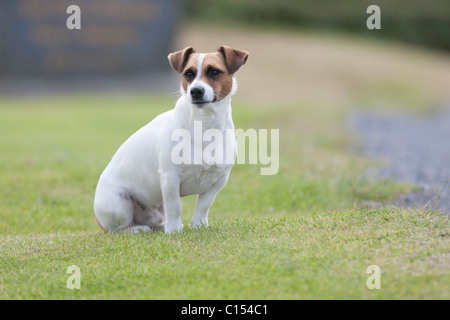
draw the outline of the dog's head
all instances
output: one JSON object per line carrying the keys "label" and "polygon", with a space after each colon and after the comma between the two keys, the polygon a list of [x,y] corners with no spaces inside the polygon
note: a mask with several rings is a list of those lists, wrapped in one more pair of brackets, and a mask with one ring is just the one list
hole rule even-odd
{"label": "dog's head", "polygon": [[249,53],[241,50],[233,49],[227,46],[220,46],[216,52],[212,53],[196,53],[192,47],[187,47],[182,50],[169,54],[168,58],[171,65],[182,77],[181,86],[182,92],[190,103],[202,107],[220,101],[229,95],[234,93],[235,87],[233,75],[247,60]]}

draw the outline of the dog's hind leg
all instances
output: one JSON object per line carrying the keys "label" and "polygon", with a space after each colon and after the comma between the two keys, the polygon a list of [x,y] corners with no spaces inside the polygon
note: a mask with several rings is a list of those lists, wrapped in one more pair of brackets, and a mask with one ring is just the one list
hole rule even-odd
{"label": "dog's hind leg", "polygon": [[125,233],[137,234],[142,233],[148,233],[153,231],[150,227],[143,225],[134,225],[127,228],[121,230],[118,232]]}
{"label": "dog's hind leg", "polygon": [[135,199],[134,204],[134,223],[137,225],[150,227],[154,231],[162,230],[164,227],[164,217],[163,215],[157,206],[146,207],[137,201]]}
{"label": "dog's hind leg", "polygon": [[134,204],[131,197],[127,193],[126,191],[117,188],[113,188],[103,185],[97,188],[94,203],[94,211],[97,222],[102,229],[107,232],[122,232],[133,226],[133,222]]}

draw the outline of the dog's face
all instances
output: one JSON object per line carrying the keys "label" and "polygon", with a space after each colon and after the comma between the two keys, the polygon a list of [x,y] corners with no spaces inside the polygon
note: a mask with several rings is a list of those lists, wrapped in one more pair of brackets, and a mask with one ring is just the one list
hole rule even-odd
{"label": "dog's face", "polygon": [[202,107],[220,101],[231,93],[233,88],[233,75],[247,60],[249,53],[245,51],[234,49],[226,46],[222,46],[218,48],[217,52],[204,54],[196,52],[191,46],[184,49],[170,54],[168,58],[171,65],[182,77],[181,84],[183,93],[189,102],[199,107]]}

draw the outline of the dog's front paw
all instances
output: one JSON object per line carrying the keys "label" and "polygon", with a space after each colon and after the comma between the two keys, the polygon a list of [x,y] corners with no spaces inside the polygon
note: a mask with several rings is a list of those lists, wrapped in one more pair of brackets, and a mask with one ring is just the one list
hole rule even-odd
{"label": "dog's front paw", "polygon": [[191,226],[193,229],[198,228],[204,227],[208,227],[208,220],[197,218],[194,217],[191,221]]}
{"label": "dog's front paw", "polygon": [[181,232],[183,229],[183,223],[182,225],[181,221],[178,221],[174,223],[172,223],[166,222],[164,229],[166,234],[170,233]]}

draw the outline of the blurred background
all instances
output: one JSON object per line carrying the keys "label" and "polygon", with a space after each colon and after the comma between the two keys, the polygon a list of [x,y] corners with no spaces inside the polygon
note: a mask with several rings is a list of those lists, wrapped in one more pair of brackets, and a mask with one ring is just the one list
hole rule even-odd
{"label": "blurred background", "polygon": [[[153,74],[168,72],[167,53],[179,49],[183,38],[187,41],[185,31],[193,26],[204,26],[203,30],[195,29],[196,38],[204,38],[202,31],[206,32],[212,26],[224,31],[252,39],[251,35],[239,34],[244,30],[276,30],[280,35],[309,34],[317,31],[333,34],[351,34],[367,40],[387,39],[448,52],[450,48],[450,4],[444,0],[417,1],[356,1],[350,0],[336,1],[288,0],[273,1],[263,0],[236,0],[224,1],[202,0],[97,0],[93,1],[81,0],[75,1],[81,9],[81,30],[69,30],[66,26],[66,20],[72,15],[65,11],[74,1],[64,0],[3,0],[0,5],[0,74],[3,79],[13,77],[45,78],[106,77]],[[366,23],[368,16],[366,9],[372,4],[378,4],[382,13],[382,28],[378,30],[367,30]],[[214,50],[221,41],[217,36],[206,50]],[[276,44],[265,43],[266,47],[276,50]]]}
{"label": "blurred background", "polygon": [[[236,164],[229,183],[215,204],[217,212],[234,215],[236,211],[254,214],[281,212],[303,213],[375,206],[396,200],[416,206],[416,198],[408,199],[401,195],[428,191],[421,205],[431,199],[449,176],[450,154],[447,141],[450,118],[446,114],[450,99],[450,2],[446,0],[375,1],[249,0],[1,0],[0,5],[0,97],[1,211],[7,214],[3,227],[23,232],[23,221],[40,219],[43,232],[59,227],[84,230],[96,227],[92,219],[93,192],[99,175],[118,146],[131,134],[158,114],[174,106],[179,86],[179,77],[169,66],[166,55],[190,45],[200,52],[212,52],[223,44],[250,52],[249,62],[236,74],[240,88],[233,100],[233,117],[237,128],[280,128],[280,171],[275,177],[260,177],[258,168]],[[69,30],[66,26],[68,5],[78,5],[81,10],[81,30]],[[369,30],[366,26],[368,7],[374,4],[381,8],[381,30]],[[399,162],[400,176],[391,171],[386,175],[370,168],[392,166]],[[366,119],[367,111],[389,117],[389,124],[382,118],[377,124]],[[400,127],[415,132],[437,131],[431,136],[419,134],[412,138],[405,130],[392,131]],[[403,179],[403,170],[413,171],[413,178]],[[56,209],[64,214],[58,220],[52,219]],[[395,148],[409,140],[408,150]],[[24,214],[19,221],[14,212],[20,209]],[[392,150],[402,150],[393,158],[389,158]],[[401,126],[391,119],[401,117]],[[412,165],[417,157],[424,160]]]}

